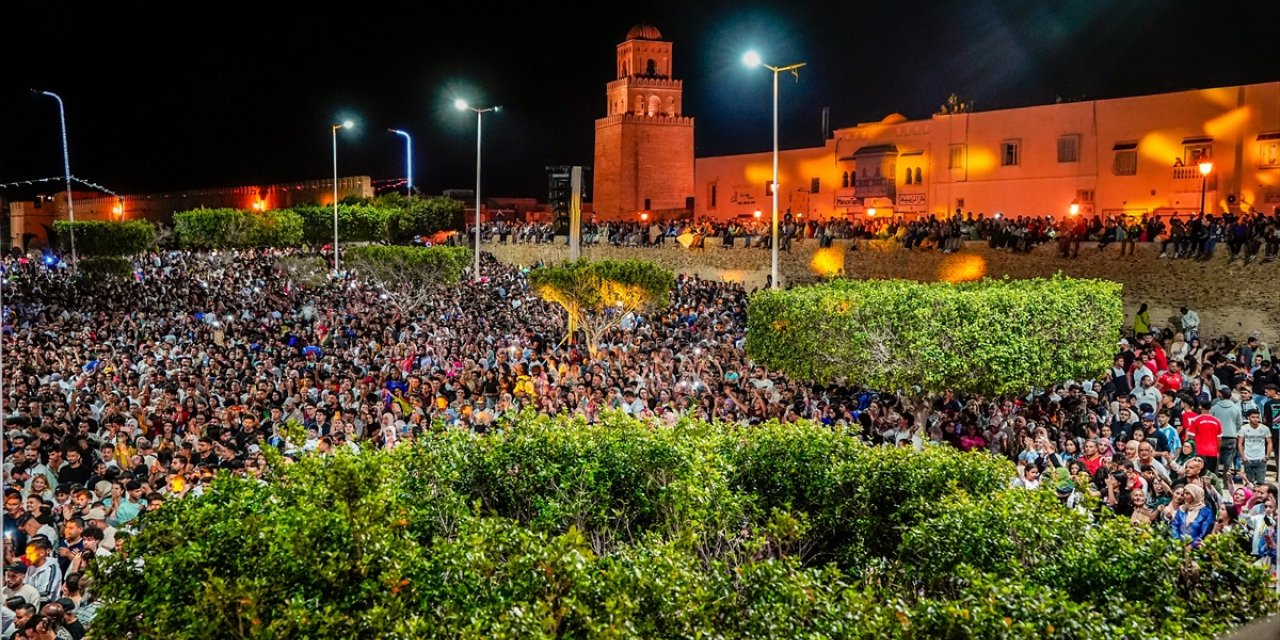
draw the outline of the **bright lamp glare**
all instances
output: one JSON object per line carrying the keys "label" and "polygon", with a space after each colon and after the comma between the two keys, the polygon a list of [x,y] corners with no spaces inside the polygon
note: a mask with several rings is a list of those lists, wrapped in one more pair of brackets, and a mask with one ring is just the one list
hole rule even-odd
{"label": "bright lamp glare", "polygon": [[465,100],[459,98],[455,100],[454,105],[459,110],[465,110],[469,107]]}
{"label": "bright lamp glare", "polygon": [[350,120],[347,120],[342,123],[342,127],[349,129],[354,127],[354,122]]}
{"label": "bright lamp glare", "polygon": [[760,65],[762,61],[760,55],[754,51],[749,51],[744,55],[743,60],[744,64],[750,67],[755,67]]}

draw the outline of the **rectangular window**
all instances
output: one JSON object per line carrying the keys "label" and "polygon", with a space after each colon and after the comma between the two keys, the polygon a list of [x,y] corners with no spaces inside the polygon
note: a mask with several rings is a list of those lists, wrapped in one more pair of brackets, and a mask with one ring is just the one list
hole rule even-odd
{"label": "rectangular window", "polygon": [[1259,168],[1280,168],[1280,132],[1271,132],[1258,135],[1257,140],[1259,145],[1258,152],[1258,164]]}
{"label": "rectangular window", "polygon": [[810,194],[816,194],[820,192],[820,178],[815,177],[811,179],[811,183]]}
{"label": "rectangular window", "polygon": [[1195,144],[1184,144],[1184,161],[1187,166],[1195,166],[1204,161],[1212,161],[1212,143],[1199,143]]}
{"label": "rectangular window", "polygon": [[1007,140],[1001,143],[1001,162],[1002,166],[1016,166],[1020,164],[1020,141],[1016,140]]}
{"label": "rectangular window", "polygon": [[1136,149],[1116,150],[1113,168],[1114,175],[1121,176],[1129,176],[1136,175],[1137,171],[1137,153]]}
{"label": "rectangular window", "polygon": [[1078,189],[1077,191],[1076,198],[1077,202],[1082,203],[1090,204],[1094,203],[1095,193],[1094,189]]}
{"label": "rectangular window", "polygon": [[1073,134],[1058,137],[1058,163],[1073,163],[1079,161],[1079,135]]}
{"label": "rectangular window", "polygon": [[949,149],[949,160],[948,167],[951,169],[960,169],[964,168],[965,154],[965,145],[951,145]]}
{"label": "rectangular window", "polygon": [[709,196],[708,200],[709,204],[708,209],[714,211],[717,207],[717,183],[710,183],[709,188]]}

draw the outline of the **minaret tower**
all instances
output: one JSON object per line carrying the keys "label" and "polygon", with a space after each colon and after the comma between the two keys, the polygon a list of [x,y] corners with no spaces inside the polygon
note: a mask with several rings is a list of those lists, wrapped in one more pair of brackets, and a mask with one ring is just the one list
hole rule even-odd
{"label": "minaret tower", "polygon": [[693,118],[684,116],[682,109],[682,81],[672,78],[672,43],[663,41],[659,30],[642,23],[632,28],[617,48],[616,79],[607,84],[607,116],[596,121],[593,197],[594,212],[600,220],[637,220],[641,212],[653,212],[651,219],[673,217],[679,210],[692,209],[694,169]]}

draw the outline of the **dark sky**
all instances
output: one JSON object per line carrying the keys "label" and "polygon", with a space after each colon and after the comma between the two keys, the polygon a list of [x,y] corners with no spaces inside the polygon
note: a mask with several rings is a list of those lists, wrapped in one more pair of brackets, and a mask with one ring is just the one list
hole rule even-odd
{"label": "dark sky", "polygon": [[453,110],[454,96],[504,107],[484,120],[484,194],[545,198],[545,164],[592,164],[594,120],[605,113],[604,86],[613,76],[615,47],[634,23],[648,22],[674,43],[674,75],[685,82],[685,114],[695,117],[698,156],[769,150],[771,74],[741,65],[742,52],[755,47],[770,65],[808,62],[798,82],[782,77],[780,122],[783,148],[820,145],[822,108],[829,105],[833,127],[848,126],[898,111],[912,118],[927,117],[952,91],[973,100],[978,110],[1076,99],[1280,80],[1280,2],[1215,2],[1171,0],[776,2],[772,4],[691,0],[684,2],[478,4],[416,3],[414,10],[364,1],[323,16],[317,9],[294,11],[258,4],[200,3],[137,8],[114,2],[88,9],[7,7],[0,82],[0,183],[62,174],[56,103],[27,93],[30,87],[59,92],[66,102],[73,174],[125,193],[323,178],[331,174],[330,123],[347,116],[359,123],[355,131],[339,133],[339,173],[386,179],[403,175],[403,141],[384,130],[403,127],[414,135],[416,183],[427,193],[474,186],[475,116]]}

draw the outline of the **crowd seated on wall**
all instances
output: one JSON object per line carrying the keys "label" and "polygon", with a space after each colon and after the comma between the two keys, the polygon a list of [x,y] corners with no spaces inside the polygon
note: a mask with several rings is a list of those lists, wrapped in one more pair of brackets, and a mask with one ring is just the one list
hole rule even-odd
{"label": "crowd seated on wall", "polygon": [[[789,250],[794,243],[814,241],[824,248],[836,239],[891,240],[906,250],[951,253],[961,250],[967,242],[986,243],[991,249],[1027,253],[1040,244],[1053,243],[1060,257],[1079,258],[1083,243],[1091,243],[1089,250],[1134,256],[1138,243],[1159,248],[1160,259],[1209,260],[1216,256],[1231,262],[1275,261],[1280,252],[1280,209],[1269,215],[1263,213],[1154,216],[1100,215],[1050,216],[956,213],[948,217],[932,215],[919,219],[860,217],[854,219],[842,218],[804,219],[803,215],[784,214],[779,224],[779,250]],[[769,248],[771,244],[771,221],[753,216],[731,221],[697,220],[610,222],[583,222],[582,244],[639,247],[652,247],[678,244],[692,249],[717,248]],[[505,244],[548,244],[558,241],[555,224],[499,221],[482,225],[481,241]]]}

